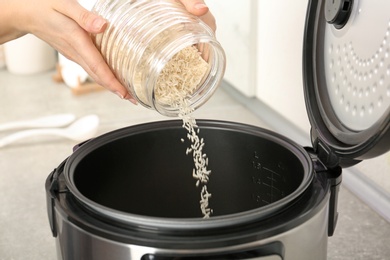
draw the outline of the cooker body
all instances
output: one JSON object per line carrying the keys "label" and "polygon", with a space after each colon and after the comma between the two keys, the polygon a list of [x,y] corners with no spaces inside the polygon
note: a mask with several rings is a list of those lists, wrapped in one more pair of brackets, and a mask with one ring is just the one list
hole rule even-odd
{"label": "cooker body", "polygon": [[[120,260],[138,259],[143,260],[187,260],[202,259],[215,260],[230,259],[293,260],[299,259],[306,260],[316,259],[321,260],[327,260],[327,248],[328,236],[327,229],[328,213],[328,204],[324,204],[321,210],[307,221],[294,228],[272,236],[260,239],[256,236],[263,237],[264,235],[260,225],[256,231],[248,231],[244,234],[225,234],[218,236],[193,236],[177,238],[167,237],[159,237],[163,239],[170,240],[172,244],[168,247],[160,245],[156,237],[146,241],[137,241],[137,233],[133,237],[127,237],[127,242],[121,239],[115,240],[108,238],[107,234],[104,235],[82,228],[57,212],[59,232],[56,238],[58,260],[84,259],[103,260],[113,259]],[[226,240],[226,246],[221,245],[209,247],[221,239]],[[186,239],[188,244],[184,247],[179,239]]]}
{"label": "cooker body", "polygon": [[[53,233],[57,240],[58,259],[143,259],[271,259],[326,259],[327,238],[329,233],[329,223],[333,222],[334,208],[328,201],[336,199],[333,191],[341,172],[328,170],[318,166],[313,154],[286,138],[270,131],[252,126],[229,122],[201,120],[198,123],[200,130],[199,136],[205,140],[204,151],[209,159],[210,179],[207,186],[211,194],[210,203],[213,213],[210,219],[202,219],[199,203],[200,199],[200,189],[192,177],[193,157],[186,154],[186,148],[189,144],[183,141],[186,135],[180,121],[174,120],[145,124],[121,129],[96,138],[82,145],[51,174],[46,183],[49,219]],[[330,172],[337,172],[335,179]]]}

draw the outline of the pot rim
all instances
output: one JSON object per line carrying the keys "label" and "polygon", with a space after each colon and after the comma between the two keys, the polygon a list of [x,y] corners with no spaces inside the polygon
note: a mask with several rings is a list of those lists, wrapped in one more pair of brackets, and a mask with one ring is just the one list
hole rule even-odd
{"label": "pot rim", "polygon": [[285,197],[268,205],[253,209],[241,212],[219,216],[212,216],[208,219],[198,218],[168,218],[148,216],[125,212],[107,207],[96,202],[84,196],[77,188],[74,181],[73,171],[76,165],[87,155],[92,151],[106,144],[119,139],[133,135],[164,129],[182,128],[182,120],[168,120],[147,123],[131,126],[112,131],[90,140],[81,145],[67,160],[65,164],[64,171],[65,183],[69,191],[85,209],[104,218],[140,228],[155,229],[193,230],[228,227],[251,223],[269,217],[291,205],[306,190],[313,180],[314,172],[312,162],[309,155],[302,146],[300,146],[293,141],[279,134],[260,127],[234,122],[215,120],[197,120],[197,123],[200,128],[218,129],[238,132],[253,135],[270,140],[284,147],[293,153],[302,164],[304,173],[303,178],[299,186],[291,193]]}

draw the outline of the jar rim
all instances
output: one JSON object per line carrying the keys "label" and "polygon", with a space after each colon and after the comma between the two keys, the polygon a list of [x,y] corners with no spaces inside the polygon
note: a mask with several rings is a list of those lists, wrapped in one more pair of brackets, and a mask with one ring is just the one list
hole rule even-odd
{"label": "jar rim", "polygon": [[160,114],[172,117],[179,116],[179,108],[172,107],[159,102],[155,95],[155,88],[158,77],[166,64],[174,55],[183,49],[190,46],[195,46],[199,44],[203,44],[207,45],[209,60],[207,61],[210,67],[196,89],[191,95],[188,100],[189,102],[189,106],[195,110],[208,100],[209,100],[221,82],[226,68],[226,64],[225,62],[226,58],[225,53],[220,43],[208,35],[198,35],[194,38],[192,34],[188,34],[176,39],[175,43],[167,47],[163,60],[155,60],[156,63],[152,71],[147,79],[147,84],[153,106]]}

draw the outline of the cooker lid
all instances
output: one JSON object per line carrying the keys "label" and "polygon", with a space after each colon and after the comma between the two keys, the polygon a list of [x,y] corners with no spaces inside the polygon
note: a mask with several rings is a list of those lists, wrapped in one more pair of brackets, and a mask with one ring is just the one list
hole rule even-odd
{"label": "cooker lid", "polygon": [[303,60],[303,72],[305,99],[309,118],[312,127],[311,136],[313,146],[324,164],[329,167],[341,166],[346,167],[356,164],[361,160],[371,158],[389,151],[390,147],[390,15],[390,1],[378,0],[310,0],[307,12],[304,41]]}

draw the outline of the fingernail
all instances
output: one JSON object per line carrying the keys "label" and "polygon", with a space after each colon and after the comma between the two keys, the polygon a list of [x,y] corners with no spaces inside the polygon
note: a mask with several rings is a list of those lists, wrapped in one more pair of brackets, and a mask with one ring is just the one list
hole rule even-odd
{"label": "fingernail", "polygon": [[208,8],[208,6],[207,5],[202,3],[199,3],[195,5],[194,8],[197,9],[201,9]]}
{"label": "fingernail", "polygon": [[138,105],[138,103],[134,98],[130,97],[125,99],[129,101],[133,104],[136,105]]}
{"label": "fingernail", "polygon": [[126,97],[125,95],[124,99],[129,101],[135,105],[139,104],[138,103],[136,99],[130,94],[126,94]]}
{"label": "fingernail", "polygon": [[106,25],[107,21],[101,17],[97,17],[93,22],[93,26],[94,30],[98,31],[102,30],[105,25]]}
{"label": "fingernail", "polygon": [[116,91],[117,92],[114,92],[119,98],[124,99],[124,97],[120,92]]}

